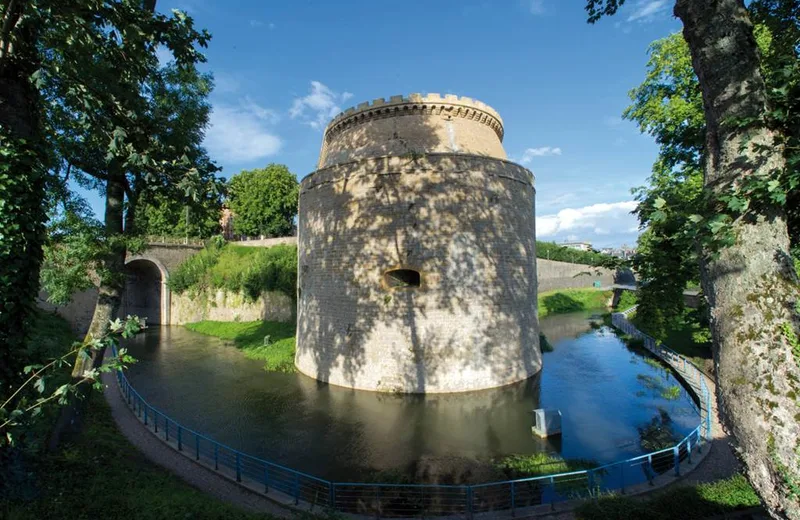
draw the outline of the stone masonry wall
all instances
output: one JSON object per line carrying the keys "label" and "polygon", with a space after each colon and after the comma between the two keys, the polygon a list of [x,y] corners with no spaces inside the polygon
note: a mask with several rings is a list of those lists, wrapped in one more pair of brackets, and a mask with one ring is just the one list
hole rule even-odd
{"label": "stone masonry wall", "polygon": [[255,301],[249,301],[242,295],[220,290],[209,294],[193,295],[186,293],[180,295],[173,293],[171,303],[171,325],[180,325],[204,320],[221,321],[238,321],[245,322],[262,320],[288,322],[292,321],[294,317],[295,305],[290,297],[280,292],[266,292]]}
{"label": "stone masonry wall", "polygon": [[615,274],[612,270],[585,265],[554,261],[537,258],[538,289],[539,293],[560,289],[592,287],[594,282],[599,281],[604,288],[613,285],[615,281]]}
{"label": "stone masonry wall", "polygon": [[[392,392],[452,392],[500,386],[532,376],[541,369],[537,318],[534,219],[534,191],[530,171],[507,161],[471,155],[431,154],[414,157],[382,157],[347,163],[321,170],[302,180],[299,219],[299,282],[297,366],[302,372],[323,381],[354,388]],[[422,275],[420,288],[387,287],[386,271],[395,268],[415,269]]]}

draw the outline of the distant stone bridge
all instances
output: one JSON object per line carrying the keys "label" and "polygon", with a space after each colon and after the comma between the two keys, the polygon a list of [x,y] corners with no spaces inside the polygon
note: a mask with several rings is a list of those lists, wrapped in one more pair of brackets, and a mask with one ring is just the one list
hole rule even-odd
{"label": "distant stone bridge", "polygon": [[149,324],[170,324],[171,294],[167,283],[171,273],[186,259],[203,249],[203,245],[199,243],[193,244],[175,244],[154,242],[148,244],[147,248],[140,253],[133,255],[129,254],[126,258],[126,287],[122,304],[120,310],[120,316],[135,315],[146,317]]}

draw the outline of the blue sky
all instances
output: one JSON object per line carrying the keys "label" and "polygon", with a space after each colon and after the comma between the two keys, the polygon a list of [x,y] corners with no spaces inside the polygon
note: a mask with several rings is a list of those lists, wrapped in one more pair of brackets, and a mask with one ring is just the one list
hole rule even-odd
{"label": "blue sky", "polygon": [[212,34],[206,67],[215,74],[212,123],[204,141],[212,157],[222,166],[224,177],[272,162],[284,163],[300,178],[313,171],[326,121],[343,109],[374,98],[416,92],[452,93],[476,98],[496,108],[505,122],[505,148],[510,158],[530,168],[536,176],[537,236],[544,240],[589,240],[597,247],[634,243],[637,234],[630,189],[644,183],[658,150],[651,137],[640,135],[635,125],[619,118],[629,101],[626,93],[643,80],[649,42],[681,29],[670,11],[674,2],[667,0],[629,0],[617,15],[594,25],[587,24],[583,0],[430,0],[426,1],[206,0],[158,0],[159,10],[183,9]]}

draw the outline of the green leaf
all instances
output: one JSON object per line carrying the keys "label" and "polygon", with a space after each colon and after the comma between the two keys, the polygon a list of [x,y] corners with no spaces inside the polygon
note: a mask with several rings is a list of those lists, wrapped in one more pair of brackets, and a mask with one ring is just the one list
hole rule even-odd
{"label": "green leaf", "polygon": [[749,208],[750,202],[749,200],[739,196],[731,196],[727,203],[728,208],[732,211],[741,213],[745,212]]}
{"label": "green leaf", "polygon": [[658,197],[654,202],[653,206],[657,209],[661,209],[665,207],[666,205],[666,200],[661,197]]}

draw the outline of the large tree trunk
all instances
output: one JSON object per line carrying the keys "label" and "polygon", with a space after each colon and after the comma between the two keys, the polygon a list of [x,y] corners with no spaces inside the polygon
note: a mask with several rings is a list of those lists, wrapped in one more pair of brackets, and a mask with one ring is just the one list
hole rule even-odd
{"label": "large tree trunk", "polygon": [[[789,254],[789,239],[783,210],[772,208],[742,217],[734,225],[736,236],[735,244],[720,251],[718,256],[707,255],[702,267],[703,290],[709,299],[719,402],[724,423],[732,434],[750,480],[775,518],[800,518],[800,424],[800,370],[789,339],[799,331],[797,313],[798,285]],[[751,24],[742,0],[676,0],[675,14],[683,21],[685,38],[691,51],[693,66],[702,87],[707,126],[705,176],[705,187],[716,195],[738,185],[749,176],[770,176],[785,167],[783,149],[774,143],[775,133],[759,122],[743,127],[736,123],[749,118],[758,121],[767,108],[765,86],[759,70],[759,58]],[[766,146],[767,151],[757,150],[758,145]]]}
{"label": "large tree trunk", "polygon": [[[96,307],[86,337],[87,339],[104,335],[108,329],[109,321],[115,319],[120,307],[125,286],[125,279],[124,270],[126,250],[121,240],[123,233],[124,213],[123,209],[124,197],[124,175],[117,171],[109,171],[106,186],[105,227],[106,239],[114,245],[103,259]],[[72,375],[76,378],[82,377],[86,371],[102,363],[103,351],[93,352],[91,363],[83,358],[76,361]]]}
{"label": "large tree trunk", "polygon": [[39,285],[39,274],[44,236],[46,155],[43,151],[39,118],[38,94],[29,78],[38,66],[35,28],[24,22],[25,1],[17,0],[6,3],[0,22],[0,148],[3,152],[0,174],[0,396],[16,377],[26,334],[28,321],[33,310]]}
{"label": "large tree trunk", "polygon": [[[106,186],[105,225],[106,238],[113,246],[103,258],[98,291],[98,297],[92,320],[85,339],[98,338],[107,333],[109,321],[115,319],[122,300],[125,284],[124,268],[126,251],[121,239],[123,231],[124,174],[113,171],[113,166],[108,173]],[[65,433],[79,430],[82,425],[83,408],[90,386],[84,384],[77,389],[77,399],[73,399],[71,403],[63,408],[50,436],[48,447],[51,451],[57,447]],[[90,371],[102,365],[105,350],[94,350],[89,357],[77,356],[72,373],[73,382],[77,383],[85,379]]]}

